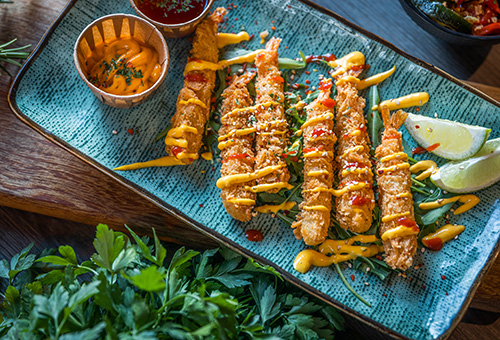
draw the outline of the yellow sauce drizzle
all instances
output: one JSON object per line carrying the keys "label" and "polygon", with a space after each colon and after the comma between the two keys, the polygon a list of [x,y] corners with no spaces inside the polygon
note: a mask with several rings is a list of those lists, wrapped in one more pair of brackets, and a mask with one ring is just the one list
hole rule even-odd
{"label": "yellow sauce drizzle", "polygon": [[303,210],[316,211],[323,211],[328,212],[331,210],[326,207],[327,206],[321,205],[318,205],[314,206],[303,206],[302,208]]}
{"label": "yellow sauce drizzle", "polygon": [[346,72],[348,70],[353,66],[364,65],[365,61],[364,55],[360,51],[355,51],[340,58],[329,62],[330,67],[339,69],[330,75],[334,77]]}
{"label": "yellow sauce drizzle", "polygon": [[135,163],[127,165],[120,166],[112,170],[119,171],[126,171],[139,169],[151,167],[162,167],[166,166],[185,165],[178,159],[173,156],[167,156],[155,160],[151,160],[146,162]]}
{"label": "yellow sauce drizzle", "polygon": [[419,208],[426,210],[435,209],[442,206],[450,203],[457,202],[464,203],[454,211],[454,215],[458,215],[463,213],[469,210],[478,204],[480,201],[479,197],[474,195],[470,194],[468,195],[463,195],[455,196],[450,198],[442,199],[432,202],[428,202],[419,204]]}
{"label": "yellow sauce drizzle", "polygon": [[403,213],[393,214],[382,217],[381,222],[384,223],[392,221],[396,219],[398,219],[402,217],[410,215],[410,212],[405,212]]}
{"label": "yellow sauce drizzle", "polygon": [[222,60],[217,63],[210,62],[201,60],[196,60],[188,62],[184,70],[184,75],[192,71],[209,70],[215,71],[234,64],[239,64],[247,62],[253,62],[258,53],[265,51],[263,49],[259,49],[251,52],[247,54],[236,57],[226,60]]}
{"label": "yellow sauce drizzle", "polygon": [[290,183],[282,182],[277,182],[279,183],[262,184],[250,187],[251,186],[245,186],[245,189],[254,193],[268,191],[274,189],[282,189],[280,188],[292,189],[293,185],[288,184]]}
{"label": "yellow sauce drizzle", "polygon": [[223,60],[219,61],[219,66],[222,68],[226,67],[233,64],[239,64],[247,62],[253,62],[258,54],[265,51],[266,50],[260,49],[258,49],[247,54],[232,58],[227,60]]}
{"label": "yellow sauce drizzle", "polygon": [[177,154],[176,158],[181,159],[198,159],[199,155],[196,153],[188,153],[184,151]]}
{"label": "yellow sauce drizzle", "polygon": [[322,267],[330,266],[330,265],[354,259],[361,255],[365,257],[371,257],[377,254],[383,250],[383,248],[376,245],[364,246],[353,246],[353,242],[372,243],[378,239],[373,235],[358,235],[345,240],[327,240],[319,246],[319,252],[311,249],[307,249],[300,252],[294,261],[294,269],[301,273],[305,273],[309,270],[311,266]]}
{"label": "yellow sauce drizzle", "polygon": [[230,199],[226,201],[229,203],[241,205],[253,205],[255,204],[255,200],[251,199],[239,198],[235,198],[237,199]]}
{"label": "yellow sauce drizzle", "polygon": [[291,109],[295,108],[300,111],[301,110],[305,107],[306,103],[305,102],[301,100],[302,101],[300,101],[294,105],[293,105],[289,108]]}
{"label": "yellow sauce drizzle", "polygon": [[244,31],[241,32],[237,34],[227,33],[217,33],[216,38],[217,48],[221,49],[222,48],[226,46],[231,44],[235,44],[239,43],[243,41],[247,41],[251,38],[250,37],[248,33]]}
{"label": "yellow sauce drizzle", "polygon": [[327,113],[327,114],[315,117],[306,121],[301,127],[301,128],[294,133],[299,136],[300,136],[305,128],[309,126],[325,120],[332,119],[334,118],[333,113]]}
{"label": "yellow sauce drizzle", "polygon": [[179,103],[181,105],[188,105],[192,103],[200,106],[201,107],[206,109],[207,108],[205,104],[200,100],[196,98],[191,98],[186,101],[184,100],[180,100]]}
{"label": "yellow sauce drizzle", "polygon": [[300,143],[300,139],[297,140],[293,143],[291,147],[292,149],[298,147]]}
{"label": "yellow sauce drizzle", "polygon": [[345,177],[351,174],[365,174],[369,173],[371,177],[373,174],[370,168],[355,168],[357,169],[349,170],[342,170],[342,177]]}
{"label": "yellow sauce drizzle", "polygon": [[458,225],[446,224],[434,232],[429,234],[422,239],[422,243],[427,247],[429,247],[428,242],[433,239],[437,238],[441,239],[443,244],[451,240],[460,234],[465,230],[465,225]]}
{"label": "yellow sauce drizzle", "polygon": [[181,126],[174,128],[170,129],[167,135],[167,136],[177,138],[183,137],[185,132],[193,133],[194,134],[198,134],[198,132],[196,128],[189,126],[185,125],[181,125]]}
{"label": "yellow sauce drizzle", "polygon": [[284,210],[288,210],[292,209],[295,205],[296,203],[292,201],[288,201],[278,205],[265,205],[254,208],[254,210],[260,213],[271,213],[271,212],[276,214],[279,211]]}
{"label": "yellow sauce drizzle", "polygon": [[371,86],[378,84],[386,79],[394,73],[396,69],[395,65],[394,67],[387,71],[377,74],[365,79],[361,80],[359,84],[358,85],[358,90],[362,90]]}
{"label": "yellow sauce drizzle", "polygon": [[404,152],[399,152],[394,154],[380,158],[380,161],[381,163],[388,162],[394,159],[402,159],[405,161],[408,159],[408,155]]}
{"label": "yellow sauce drizzle", "polygon": [[306,153],[302,156],[305,158],[309,158],[322,157],[330,156],[333,157],[333,152],[331,151],[313,151]]}
{"label": "yellow sauce drizzle", "polygon": [[195,71],[199,71],[208,69],[209,70],[215,71],[221,68],[219,64],[206,61],[198,60],[193,60],[195,61],[188,62],[186,66],[185,67],[183,76],[190,72]]}
{"label": "yellow sauce drizzle", "polygon": [[340,158],[344,158],[349,154],[353,152],[360,152],[364,150],[364,146],[363,145],[360,145],[350,148],[344,152],[345,153],[341,155]]}
{"label": "yellow sauce drizzle", "polygon": [[176,146],[184,148],[187,148],[187,144],[188,144],[187,140],[183,139],[177,139],[167,136],[165,139],[165,144],[167,145]]}
{"label": "yellow sauce drizzle", "polygon": [[204,152],[206,153],[202,153],[201,155],[203,159],[208,160],[212,160],[213,158],[213,156],[211,152]]}
{"label": "yellow sauce drizzle", "polygon": [[259,133],[262,135],[270,135],[281,134],[285,134],[289,131],[274,130],[269,132],[265,132]]}
{"label": "yellow sauce drizzle", "polygon": [[421,174],[415,177],[415,179],[420,180],[422,180],[429,177],[438,170],[437,164],[433,161],[431,160],[426,160],[424,161],[420,161],[416,163],[410,167],[410,172],[415,173],[424,170]]}
{"label": "yellow sauce drizzle", "polygon": [[405,169],[410,168],[410,164],[408,163],[400,163],[389,167],[377,169],[377,173],[380,174],[380,175],[386,172],[397,171],[395,170],[401,169]]}
{"label": "yellow sauce drizzle", "polygon": [[396,198],[400,199],[398,198],[408,197],[412,197],[412,196],[411,192],[406,192],[398,194],[397,193]]}
{"label": "yellow sauce drizzle", "polygon": [[357,84],[360,83],[360,79],[357,78],[353,76],[346,76],[339,79],[335,82],[335,85],[338,86],[344,83],[350,82],[353,83]]}
{"label": "yellow sauce drizzle", "polygon": [[226,141],[218,143],[218,147],[221,151],[222,150],[226,148],[235,144],[235,141],[233,140],[230,140]]}
{"label": "yellow sauce drizzle", "polygon": [[409,94],[409,95],[394,99],[384,101],[378,105],[372,106],[372,111],[378,110],[380,111],[383,106],[386,106],[389,110],[393,110],[406,108],[414,106],[420,106],[426,103],[429,99],[429,94],[425,92],[420,92],[418,93]]}
{"label": "yellow sauce drizzle", "polygon": [[381,239],[384,241],[394,239],[400,237],[415,235],[419,233],[419,230],[415,228],[411,228],[401,225],[397,227],[389,230],[388,230],[381,235]]}
{"label": "yellow sauce drizzle", "polygon": [[331,174],[328,171],[324,170],[317,170],[315,171],[311,171],[307,173],[307,176],[314,177],[325,175]]}
{"label": "yellow sauce drizzle", "polygon": [[353,136],[357,136],[361,135],[361,130],[357,129],[356,130],[346,135],[351,137]]}
{"label": "yellow sauce drizzle", "polygon": [[[187,132],[197,134],[197,131],[198,132],[196,128],[185,125],[181,125],[180,127],[173,128],[169,130],[166,137],[165,138],[165,144],[171,146],[176,146],[184,148],[187,148],[187,140],[183,139],[177,139],[184,137],[184,133]],[[182,158],[176,157],[180,160]]]}
{"label": "yellow sauce drizzle", "polygon": [[312,189],[303,190],[303,192],[329,192],[333,194],[334,196],[338,197],[350,191],[356,190],[360,190],[361,189],[368,185],[366,182],[360,182],[358,183],[349,185],[341,189],[335,190],[337,189],[331,189],[319,187]]}
{"label": "yellow sauce drizzle", "polygon": [[255,127],[251,127],[251,128],[238,129],[230,131],[228,134],[221,136],[218,137],[218,141],[220,142],[235,135],[238,136],[240,136],[250,134],[255,132],[256,131]]}
{"label": "yellow sauce drizzle", "polygon": [[259,104],[252,106],[244,108],[237,108],[233,110],[221,117],[221,122],[224,123],[227,119],[228,117],[233,115],[239,112],[245,112],[249,111],[252,112],[258,109],[263,109],[269,107],[273,105],[281,105],[277,102],[270,101],[265,103]]}
{"label": "yellow sauce drizzle", "polygon": [[225,188],[231,185],[235,184],[242,183],[261,178],[285,166],[284,164],[282,165],[269,166],[251,173],[238,174],[225,176],[218,179],[215,185],[220,189]]}

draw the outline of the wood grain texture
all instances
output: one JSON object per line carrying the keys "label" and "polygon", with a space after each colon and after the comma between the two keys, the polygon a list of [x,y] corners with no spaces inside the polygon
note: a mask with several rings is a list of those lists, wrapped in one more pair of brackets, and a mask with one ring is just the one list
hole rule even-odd
{"label": "wood grain texture", "polygon": [[[212,240],[190,229],[150,202],[118,184],[97,170],[53,144],[18,120],[9,110],[6,98],[10,80],[5,76],[0,76],[0,201],[0,209],[0,257],[9,257],[33,241],[37,250],[62,244],[80,244],[82,254],[89,254],[96,224],[102,221],[121,229],[125,223],[141,233],[149,233],[151,227],[155,227],[165,239],[200,247],[216,245]],[[393,0],[368,1],[342,0],[316,0],[319,4],[336,12],[364,28],[373,32],[414,56],[436,65],[460,79],[467,79],[477,83],[500,87],[500,46],[489,48],[459,48],[442,43],[422,30],[406,16],[398,2]],[[18,0],[13,5],[0,4],[0,43],[16,36],[21,39],[15,45],[36,44],[52,21],[66,4],[65,0]],[[452,336],[454,340],[475,338],[488,339],[497,338],[500,331],[499,314],[470,309]],[[471,305],[486,310],[500,311],[500,265],[497,261],[483,281]],[[354,320],[350,320],[351,328],[357,328],[363,337],[369,336],[376,339],[386,339],[382,335]],[[500,89],[476,85],[484,91],[500,98]],[[14,74],[18,68],[9,65],[8,69]],[[29,212],[57,217],[52,218]]]}

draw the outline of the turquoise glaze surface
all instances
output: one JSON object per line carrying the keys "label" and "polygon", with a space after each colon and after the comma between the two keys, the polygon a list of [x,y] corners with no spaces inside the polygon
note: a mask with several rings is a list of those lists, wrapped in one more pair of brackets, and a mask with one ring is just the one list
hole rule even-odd
{"label": "turquoise glaze surface", "polygon": [[[219,164],[200,159],[190,166],[145,169],[118,174],[193,220],[205,226],[290,273],[302,281],[363,316],[376,322],[405,337],[417,339],[434,339],[442,337],[462,308],[467,295],[497,242],[500,230],[499,184],[478,193],[481,203],[470,213],[451,217],[451,222],[466,225],[465,232],[437,253],[418,253],[415,263],[420,269],[410,269],[406,278],[393,274],[383,283],[376,277],[344,268],[345,276],[356,275],[352,287],[373,305],[371,309],[362,303],[347,290],[335,272],[329,268],[315,268],[306,274],[295,273],[292,265],[295,255],[305,247],[283,223],[269,215],[261,215],[247,223],[238,223],[225,212],[215,182],[219,176]],[[90,91],[78,75],[73,63],[73,46],[80,32],[92,21],[104,15],[115,13],[134,13],[127,1],[80,0],[72,7],[50,38],[46,46],[20,81],[15,102],[24,115],[109,171],[120,165],[149,160],[165,156],[163,141],[153,143],[154,137],[167,126],[174,112],[178,92],[182,86],[182,73],[190,47],[188,39],[168,40],[171,61],[169,71],[164,82],[148,101],[132,109],[115,109],[102,104]],[[330,17],[296,0],[238,1],[238,8],[230,11],[221,31],[234,32],[244,29],[257,37],[264,29],[283,39],[280,56],[296,58],[300,49],[306,54],[334,53],[338,57],[358,49],[365,54],[367,64],[371,65],[369,76],[397,65],[397,72],[380,86],[382,99],[394,98],[414,92],[428,91],[431,101],[420,109],[419,114],[433,116],[437,112],[442,117],[493,128],[491,139],[500,137],[500,109],[448,80],[414,63],[382,44],[374,41]],[[317,86],[319,74],[326,74],[327,70],[323,65],[309,65],[311,73],[294,80],[302,83],[307,76]],[[244,236],[245,229],[260,229],[265,236],[261,243],[250,243]],[[244,44],[251,49],[262,48],[258,38]],[[404,137],[412,147],[416,145],[404,130]],[[215,6],[229,6],[228,1],[216,1]]]}

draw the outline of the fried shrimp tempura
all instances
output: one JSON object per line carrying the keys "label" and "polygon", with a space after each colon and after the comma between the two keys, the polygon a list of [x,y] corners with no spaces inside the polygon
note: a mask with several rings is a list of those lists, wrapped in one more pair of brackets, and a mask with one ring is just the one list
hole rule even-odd
{"label": "fried shrimp tempura", "polygon": [[[224,98],[221,109],[221,119],[222,125],[219,131],[219,135],[223,137],[229,134],[233,131],[247,129],[253,127],[254,113],[251,109],[252,101],[246,86],[252,79],[255,74],[244,74],[241,76],[236,76],[231,80],[231,85],[224,90],[222,97]],[[230,140],[225,140],[218,144],[221,151],[222,162],[221,171],[221,177],[232,175],[247,173],[252,173],[254,169],[254,154],[253,150],[254,134],[233,135]],[[221,196],[226,211],[234,218],[241,221],[247,221],[251,219],[252,209],[255,203],[257,194],[244,188],[250,186],[256,185],[254,181],[230,185],[222,189]],[[249,108],[246,110],[240,110],[245,108]]]}
{"label": "fried shrimp tempura", "polygon": [[379,205],[381,210],[382,222],[380,226],[380,233],[383,240],[384,249],[387,256],[385,260],[391,267],[406,270],[411,266],[417,247],[417,235],[419,230],[414,217],[413,200],[411,192],[411,174],[409,170],[408,156],[403,151],[401,134],[398,130],[406,118],[408,114],[400,110],[391,116],[387,107],[382,107],[381,113],[385,128],[382,139],[382,143],[376,148],[376,156],[379,160],[377,167],[377,181],[379,189]]}
{"label": "fried shrimp tempura", "polygon": [[256,100],[257,111],[256,116],[257,121],[256,126],[257,137],[256,138],[256,158],[255,171],[271,166],[281,166],[281,168],[261,178],[257,179],[257,185],[273,185],[275,186],[261,191],[272,193],[278,192],[281,188],[286,186],[290,177],[286,164],[282,157],[282,155],[287,145],[287,123],[284,112],[284,96],[283,85],[284,81],[279,70],[278,57],[277,50],[282,39],[272,37],[266,45],[266,49],[256,56],[255,63],[258,71],[258,75],[255,86],[257,95]]}
{"label": "fried shrimp tempura", "polygon": [[[176,107],[176,112],[171,120],[172,128],[169,132],[165,140],[167,153],[174,156],[187,164],[192,163],[194,159],[198,158],[198,152],[202,144],[202,138],[206,123],[209,117],[211,95],[214,87],[216,76],[214,70],[206,69],[197,69],[187,72],[184,76],[184,85],[178,96]],[[219,56],[219,52],[216,42],[217,26],[222,20],[227,11],[223,8],[218,8],[199,25],[196,30],[193,41],[193,47],[190,53],[189,62],[203,61],[217,64]]]}
{"label": "fried shrimp tempura", "polygon": [[366,122],[363,111],[366,101],[358,95],[357,84],[350,81],[341,81],[342,77],[358,77],[361,71],[350,69],[336,77],[338,93],[336,97],[337,108],[335,132],[338,137],[337,161],[339,165],[339,189],[350,188],[345,192],[336,198],[336,217],[341,227],[358,233],[366,232],[372,225],[372,214],[375,204],[372,187],[373,183],[373,175],[371,169],[369,139],[366,129]]}
{"label": "fried shrimp tempura", "polygon": [[[305,108],[307,115],[307,120],[305,124],[309,124],[303,128],[304,142],[303,150],[304,156],[304,182],[302,189],[303,202],[299,206],[301,211],[297,221],[292,226],[295,236],[299,239],[303,238],[306,245],[316,245],[321,243],[325,240],[330,224],[330,214],[332,206],[333,164],[333,154],[336,137],[333,132],[334,101],[330,97],[332,84],[330,79],[323,81],[320,87],[321,92],[317,98]],[[311,154],[315,157],[307,157]]]}

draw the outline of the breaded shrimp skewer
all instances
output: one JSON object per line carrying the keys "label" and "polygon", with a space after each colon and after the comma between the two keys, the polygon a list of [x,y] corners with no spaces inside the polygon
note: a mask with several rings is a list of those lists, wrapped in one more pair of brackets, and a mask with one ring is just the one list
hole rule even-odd
{"label": "breaded shrimp skewer", "polygon": [[330,79],[324,81],[320,86],[321,91],[318,97],[310,104],[305,109],[307,113],[307,120],[302,127],[304,139],[303,153],[304,157],[304,182],[302,189],[303,202],[298,206],[301,210],[298,221],[293,224],[295,236],[299,239],[303,238],[306,245],[316,245],[325,241],[330,223],[330,214],[332,206],[333,164],[334,145],[336,141],[336,137],[333,132],[334,123],[333,122],[335,101],[330,98],[332,84]]}
{"label": "breaded shrimp skewer", "polygon": [[336,77],[337,94],[336,98],[337,108],[335,132],[338,138],[337,160],[339,167],[339,190],[344,189],[336,199],[336,217],[341,227],[358,233],[366,232],[372,225],[372,214],[375,203],[372,187],[373,183],[373,174],[371,170],[369,139],[366,129],[366,122],[363,111],[366,101],[358,95],[357,84],[352,79],[358,77],[362,70],[354,68],[350,68]]}
{"label": "breaded shrimp skewer", "polygon": [[214,70],[208,69],[204,65],[217,64],[219,56],[219,52],[216,42],[217,26],[222,20],[227,11],[223,8],[218,8],[197,27],[193,41],[193,45],[184,76],[184,85],[178,96],[175,113],[171,120],[172,127],[165,140],[167,153],[174,156],[188,165],[198,158],[198,152],[202,144],[202,138],[206,123],[209,117],[211,95],[214,87],[216,75]]}
{"label": "breaded shrimp skewer", "polygon": [[267,167],[274,166],[279,167],[279,169],[261,178],[257,179],[257,190],[275,193],[284,187],[289,188],[288,181],[290,177],[286,164],[282,157],[282,155],[287,145],[287,123],[284,112],[284,96],[283,85],[284,81],[279,70],[278,57],[277,49],[278,49],[281,39],[273,37],[268,42],[265,50],[259,53],[256,57],[255,64],[258,71],[258,76],[256,82],[256,105],[258,108],[256,115],[257,122],[256,127],[257,136],[256,139],[256,157],[255,170],[257,171]]}
{"label": "breaded shrimp skewer", "polygon": [[384,106],[381,113],[385,128],[382,139],[382,143],[376,148],[376,156],[379,160],[377,166],[377,181],[379,189],[379,203],[381,211],[382,221],[380,227],[380,232],[386,255],[385,261],[393,268],[405,270],[411,266],[417,247],[417,236],[419,229],[415,221],[414,215],[413,200],[411,192],[411,174],[409,169],[408,156],[403,150],[401,134],[398,130],[406,118],[408,114],[400,110],[390,116],[389,110]]}
{"label": "breaded shrimp skewer", "polygon": [[[219,135],[223,136],[228,134],[236,129],[241,130],[253,127],[254,115],[254,110],[251,109],[252,101],[246,86],[253,78],[254,74],[245,74],[233,77],[230,87],[226,88],[222,94],[223,99],[221,110],[221,119],[222,125],[219,131]],[[227,176],[237,174],[252,173],[254,169],[254,154],[253,150],[254,134],[247,134],[243,135],[234,135],[230,139],[221,141],[219,144],[222,159],[221,176]],[[256,194],[244,188],[250,186],[256,185],[254,180],[249,182],[233,184],[227,187],[222,188],[221,197],[226,210],[232,217],[241,221],[247,221],[251,219],[252,209],[255,203]]]}

